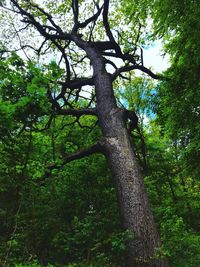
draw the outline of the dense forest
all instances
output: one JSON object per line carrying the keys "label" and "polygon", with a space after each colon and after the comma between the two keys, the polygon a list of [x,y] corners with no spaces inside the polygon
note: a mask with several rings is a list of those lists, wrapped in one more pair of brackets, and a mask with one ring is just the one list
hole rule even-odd
{"label": "dense forest", "polygon": [[[111,0],[0,0],[0,20],[1,24],[0,43],[0,266],[31,267],[49,266],[60,267],[200,267],[200,262],[200,71],[200,8],[199,1],[187,0],[121,0],[117,1]],[[158,39],[163,45],[163,55],[170,58],[169,66],[165,71],[156,73],[145,65],[144,50],[153,45]]]}

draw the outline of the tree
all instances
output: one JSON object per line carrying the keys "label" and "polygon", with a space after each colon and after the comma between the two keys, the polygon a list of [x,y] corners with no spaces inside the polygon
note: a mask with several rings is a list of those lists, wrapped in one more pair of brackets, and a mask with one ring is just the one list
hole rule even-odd
{"label": "tree", "polygon": [[[11,22],[15,30],[13,34],[17,37],[22,50],[30,61],[32,56],[27,49],[31,49],[35,56],[46,57],[48,52],[52,50],[56,53],[60,53],[60,73],[53,72],[48,84],[43,87],[51,105],[51,115],[46,127],[52,123],[52,116],[63,115],[75,116],[78,124],[81,116],[86,115],[96,116],[102,133],[102,138],[90,147],[72,154],[64,156],[60,164],[56,162],[48,165],[49,171],[59,168],[69,162],[96,153],[103,153],[109,163],[113,176],[113,181],[117,190],[120,213],[123,227],[133,233],[133,238],[127,242],[127,261],[125,266],[157,266],[161,267],[168,266],[167,261],[158,255],[161,251],[161,244],[151,211],[140,168],[134,151],[132,147],[127,129],[127,122],[131,117],[132,112],[118,107],[116,101],[113,88],[113,82],[124,73],[137,69],[149,75],[153,78],[160,78],[151,71],[143,66],[142,52],[138,55],[137,43],[139,37],[135,36],[133,44],[126,42],[117,27],[118,41],[116,41],[116,35],[110,25],[115,25],[114,21],[109,22],[108,14],[110,9],[108,0],[100,2],[91,1],[88,7],[88,2],[75,0],[67,1],[47,2],[45,8],[33,1],[18,1],[12,0],[7,4],[2,1],[2,5],[11,17],[14,13]],[[85,96],[81,94],[83,86],[93,86],[94,90],[88,104],[77,110],[76,106],[77,100]],[[32,115],[23,127],[30,127],[35,118]],[[30,111],[37,110],[37,103],[33,102],[29,104]],[[91,64],[93,73],[86,78],[82,73],[88,73]],[[2,52],[9,52],[8,48],[12,49],[12,45],[7,44],[6,48],[2,48]],[[34,76],[29,79],[34,80],[35,86],[34,90],[40,85]],[[114,73],[109,73],[107,69],[108,64],[114,68]],[[32,36],[32,46],[27,40],[29,32]],[[115,64],[116,59],[121,60],[123,65]],[[37,117],[49,114],[46,110]],[[85,20],[85,12],[90,14]],[[65,66],[65,72],[62,71]],[[87,9],[83,10],[86,5]],[[36,33],[40,35],[36,37]]]}
{"label": "tree", "polygon": [[152,19],[152,29],[150,34],[148,34],[148,38],[153,39],[161,38],[164,44],[164,52],[170,55],[171,67],[165,72],[170,79],[166,82],[161,82],[157,88],[158,106],[157,110],[162,125],[175,143],[180,144],[176,147],[181,151],[180,159],[184,160],[186,164],[190,166],[188,170],[189,175],[193,174],[194,177],[199,177],[199,172],[198,163],[200,158],[198,141],[200,133],[199,128],[199,64],[200,60],[198,51],[199,45],[199,38],[200,24],[198,19],[200,12],[197,1],[179,1],[174,2],[167,0],[163,1],[157,0],[152,1],[144,0],[139,3],[135,1],[128,1],[124,0],[124,10],[128,16],[136,17],[141,20],[141,23],[147,25],[149,15]]}

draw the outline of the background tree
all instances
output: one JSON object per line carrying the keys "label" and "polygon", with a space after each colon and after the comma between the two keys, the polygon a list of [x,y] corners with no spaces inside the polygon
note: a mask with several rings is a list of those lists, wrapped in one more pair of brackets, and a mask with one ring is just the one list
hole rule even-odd
{"label": "background tree", "polygon": [[163,82],[158,86],[157,90],[160,101],[157,100],[158,105],[157,109],[160,119],[161,124],[163,125],[170,136],[178,146],[177,148],[181,150],[181,156],[189,167],[188,171],[193,173],[195,177],[199,174],[197,167],[197,162],[199,162],[199,148],[197,142],[199,138],[199,74],[199,55],[198,53],[199,41],[198,37],[200,28],[199,20],[198,19],[200,10],[196,1],[186,1],[183,3],[180,1],[173,2],[166,0],[162,2],[158,0],[152,1],[144,0],[139,3],[136,1],[123,1],[126,5],[124,10],[133,18],[140,19],[141,24],[145,25],[150,24],[149,17],[153,19],[151,32],[146,38],[151,39],[162,38],[164,45],[164,53],[168,53],[170,56],[171,65],[165,74],[170,78],[167,82]]}

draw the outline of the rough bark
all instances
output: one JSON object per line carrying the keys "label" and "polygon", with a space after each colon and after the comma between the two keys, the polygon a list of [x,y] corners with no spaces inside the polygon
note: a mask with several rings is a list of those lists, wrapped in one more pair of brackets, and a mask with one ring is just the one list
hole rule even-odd
{"label": "rough bark", "polygon": [[130,142],[129,137],[123,117],[124,117],[123,111],[117,107],[112,86],[112,77],[106,72],[104,60],[103,58],[94,47],[88,45],[84,47],[91,61],[92,67],[93,65],[95,87],[97,99],[97,110],[99,121],[103,136],[106,155],[113,173],[113,178],[117,191],[122,223],[124,228],[129,230],[133,233],[134,237],[133,239],[127,242],[127,261],[124,266],[129,267],[134,267],[138,266],[143,267],[164,267],[168,266],[166,261],[158,258],[157,253],[161,246],[161,243],[155,226],[143,180],[140,169],[138,165],[137,160]]}

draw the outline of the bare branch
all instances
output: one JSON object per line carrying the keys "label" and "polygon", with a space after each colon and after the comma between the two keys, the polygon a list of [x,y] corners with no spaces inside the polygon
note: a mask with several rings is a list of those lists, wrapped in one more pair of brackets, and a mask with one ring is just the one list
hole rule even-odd
{"label": "bare branch", "polygon": [[108,37],[111,42],[115,43],[115,40],[111,31],[110,28],[108,20],[108,16],[109,4],[109,0],[104,0],[104,4],[103,15],[103,21],[106,32],[106,33]]}
{"label": "bare branch", "polygon": [[97,116],[97,110],[94,108],[88,108],[84,109],[64,109],[56,110],[55,113],[57,115],[70,115],[78,117],[85,115],[90,115]]}
{"label": "bare branch", "polygon": [[73,33],[77,33],[78,29],[79,22],[78,21],[79,11],[78,0],[72,0],[72,7],[74,18],[74,26],[72,31]]}
{"label": "bare branch", "polygon": [[72,35],[67,33],[65,33],[56,25],[54,29],[52,26],[51,30],[55,30],[56,34],[51,34],[46,31],[47,25],[43,25],[38,22],[33,15],[24,9],[19,5],[17,1],[13,0],[11,0],[11,1],[16,8],[17,8],[23,17],[24,15],[27,19],[24,20],[24,22],[32,24],[44,38],[50,39],[51,41],[55,41],[56,39],[65,40],[72,40]]}
{"label": "bare branch", "polygon": [[77,79],[64,82],[57,82],[61,85],[66,89],[66,88],[73,89],[77,89],[83,86],[90,85],[88,86],[93,86],[94,84],[94,79],[92,78],[77,78]]}
{"label": "bare branch", "polygon": [[103,5],[102,7],[98,9],[98,10],[94,15],[87,19],[83,22],[78,24],[78,28],[85,28],[89,23],[94,22],[98,19],[99,15],[100,15],[103,8]]}
{"label": "bare branch", "polygon": [[51,15],[46,12],[40,7],[37,5],[32,4],[32,6],[39,10],[40,12],[46,16],[49,21],[53,26],[57,31],[62,32],[61,28],[54,22]]}
{"label": "bare branch", "polygon": [[132,70],[140,70],[145,73],[147,74],[154,79],[162,80],[166,80],[167,78],[160,75],[158,75],[154,73],[149,69],[141,65],[128,65],[117,69],[113,74],[112,77],[113,81],[123,72],[128,72]]}
{"label": "bare branch", "polygon": [[13,23],[11,23],[11,24],[15,31],[15,33],[19,41],[19,42],[21,49],[23,52],[28,61],[30,61],[30,59],[27,54],[25,50],[23,44],[22,46],[22,42],[19,34],[20,31],[25,29],[30,25],[28,24],[23,28],[19,30],[18,31]]}
{"label": "bare branch", "polygon": [[81,151],[76,152],[70,155],[63,158],[63,162],[59,165],[55,164],[57,163],[52,163],[47,166],[48,170],[59,169],[63,167],[66,164],[72,161],[83,158],[96,153],[103,153],[103,147],[101,143],[99,142],[96,143],[96,144],[88,148]]}
{"label": "bare branch", "polygon": [[116,53],[121,54],[122,54],[121,48],[120,47],[116,42],[112,33],[110,27],[108,20],[108,16],[109,4],[109,0],[104,0],[103,18],[103,22],[106,32],[107,35],[110,41],[110,42],[114,44]]}
{"label": "bare branch", "polygon": [[48,40],[46,39],[44,39],[44,40],[40,46],[37,51],[38,55],[39,55],[43,47]]}
{"label": "bare branch", "polygon": [[116,46],[113,42],[109,41],[103,41],[105,42],[101,41],[103,42],[93,42],[93,44],[98,50],[103,51],[114,49],[116,48]]}

